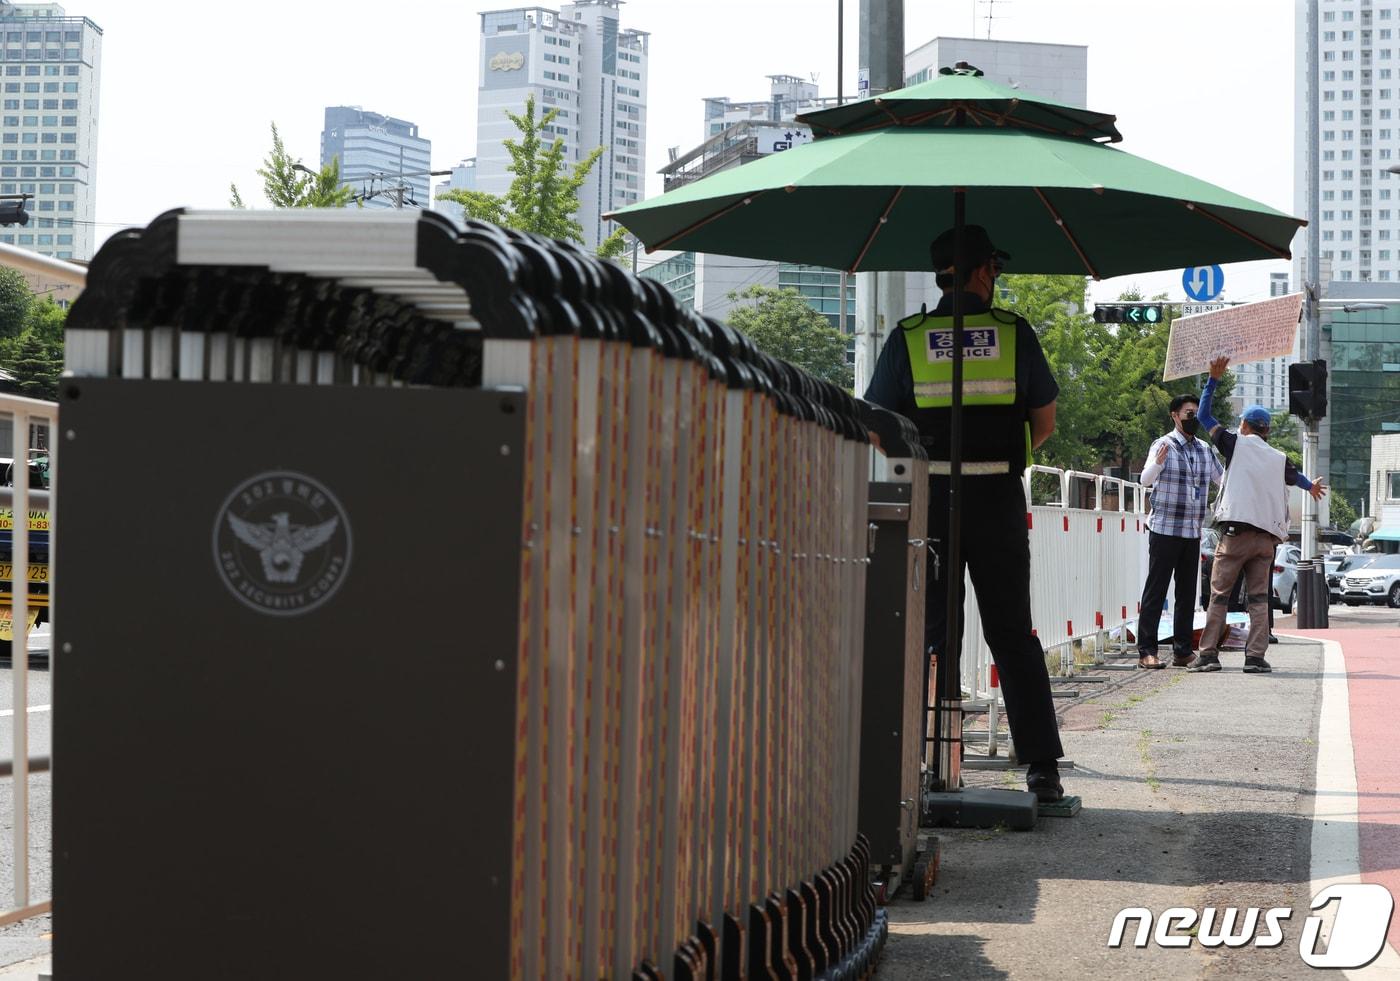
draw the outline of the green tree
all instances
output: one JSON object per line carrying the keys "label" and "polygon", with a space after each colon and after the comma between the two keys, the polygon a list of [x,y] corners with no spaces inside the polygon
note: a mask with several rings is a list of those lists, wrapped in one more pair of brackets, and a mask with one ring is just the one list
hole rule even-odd
{"label": "green tree", "polygon": [[[1170,428],[1169,404],[1177,394],[1201,392],[1205,375],[1165,382],[1161,378],[1172,319],[1169,306],[1164,320],[1155,324],[1100,325],[1087,313],[1086,282],[1082,277],[1013,275],[1002,278],[1003,295],[998,303],[1022,315],[1036,331],[1060,390],[1055,433],[1036,453],[1037,460],[1051,466],[1088,471],[1114,465],[1133,472],[1141,469],[1152,441]],[[1217,390],[1214,406],[1216,417],[1227,424],[1234,418],[1228,403],[1234,380],[1228,372]],[[1119,302],[1141,302],[1146,297],[1131,289],[1119,296]]]}
{"label": "green tree", "polygon": [[[296,169],[302,162],[287,153],[276,125],[271,123],[272,149],[257,172],[262,179],[265,197],[274,208],[344,207],[355,197],[352,188],[341,185],[338,158],[333,160],[313,174]],[[230,183],[230,207],[245,208],[243,199],[236,185]]]}
{"label": "green tree", "polygon": [[1344,530],[1350,527],[1359,518],[1355,510],[1345,497],[1339,494],[1328,493],[1330,520],[1332,527]]}
{"label": "green tree", "polygon": [[1106,330],[1085,313],[1086,300],[1085,279],[1075,276],[1009,275],[1001,280],[1004,293],[998,303],[1023,316],[1035,329],[1050,368],[1061,390],[1057,402],[1056,430],[1036,454],[1037,462],[1068,469],[1090,470],[1104,464],[1105,402],[1109,381],[1104,355],[1110,339]]}
{"label": "green tree", "polygon": [[33,300],[30,288],[23,274],[16,270],[7,266],[0,266],[0,341],[17,338],[24,330]]}
{"label": "green tree", "polygon": [[[602,147],[595,148],[570,170],[564,161],[565,145],[563,139],[557,136],[546,144],[544,127],[551,127],[559,114],[559,108],[550,108],[537,118],[534,95],[528,97],[523,114],[506,113],[520,134],[520,139],[506,139],[503,143],[512,160],[507,169],[514,175],[506,195],[498,196],[483,192],[452,189],[438,195],[438,199],[460,204],[468,217],[575,243],[583,243],[583,228],[575,216],[579,208],[578,192],[604,151]],[[624,248],[624,231],[619,228],[599,245],[596,253],[602,258],[616,258]]]}
{"label": "green tree", "polygon": [[798,290],[790,288],[777,289],[754,284],[741,291],[731,291],[727,296],[734,305],[729,313],[728,324],[749,336],[760,350],[799,366],[814,376],[850,391],[854,383],[853,372],[846,360],[846,337],[812,307]]}
{"label": "green tree", "polygon": [[32,304],[23,333],[13,342],[13,351],[5,359],[10,371],[14,375],[19,393],[29,397],[50,400],[56,399],[58,380],[63,368],[63,333],[66,311],[53,302],[50,296]]}

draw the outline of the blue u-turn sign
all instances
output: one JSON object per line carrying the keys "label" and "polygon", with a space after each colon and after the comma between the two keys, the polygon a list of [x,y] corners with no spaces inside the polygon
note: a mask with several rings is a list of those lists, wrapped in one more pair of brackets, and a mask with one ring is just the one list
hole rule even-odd
{"label": "blue u-turn sign", "polygon": [[1190,299],[1197,302],[1208,302],[1218,297],[1223,290],[1223,271],[1219,265],[1189,267],[1184,270],[1182,281],[1185,292]]}

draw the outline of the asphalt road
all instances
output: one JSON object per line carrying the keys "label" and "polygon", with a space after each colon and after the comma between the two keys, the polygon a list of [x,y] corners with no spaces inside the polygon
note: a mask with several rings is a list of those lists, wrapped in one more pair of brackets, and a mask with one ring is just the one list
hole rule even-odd
{"label": "asphalt road", "polygon": [[[1332,604],[1329,608],[1329,627],[1334,628],[1353,628],[1392,629],[1400,627],[1400,609],[1393,609],[1383,605],[1348,606],[1343,604]],[[1276,613],[1275,627],[1287,630],[1296,629],[1296,616],[1286,616]]]}

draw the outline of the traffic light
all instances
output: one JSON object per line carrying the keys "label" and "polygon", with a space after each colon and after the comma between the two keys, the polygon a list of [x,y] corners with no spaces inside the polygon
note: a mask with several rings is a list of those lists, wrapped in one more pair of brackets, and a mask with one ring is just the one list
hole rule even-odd
{"label": "traffic light", "polygon": [[1327,408],[1327,382],[1328,372],[1326,360],[1296,363],[1289,366],[1289,413],[1304,419],[1319,420],[1325,417]]}
{"label": "traffic light", "polygon": [[1095,304],[1094,318],[1097,323],[1157,324],[1163,321],[1163,304],[1117,303],[1103,304]]}
{"label": "traffic light", "polygon": [[29,215],[24,208],[27,198],[0,200],[0,226],[10,226],[16,224],[27,225],[29,221]]}

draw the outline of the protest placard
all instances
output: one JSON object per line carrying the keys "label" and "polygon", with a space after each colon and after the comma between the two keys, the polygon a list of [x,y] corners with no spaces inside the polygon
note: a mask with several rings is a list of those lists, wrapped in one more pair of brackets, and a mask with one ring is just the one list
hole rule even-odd
{"label": "protest placard", "polygon": [[1207,372],[1211,360],[1220,356],[1228,356],[1232,365],[1289,355],[1293,352],[1304,297],[1301,292],[1178,319],[1172,322],[1163,374],[1164,381]]}

